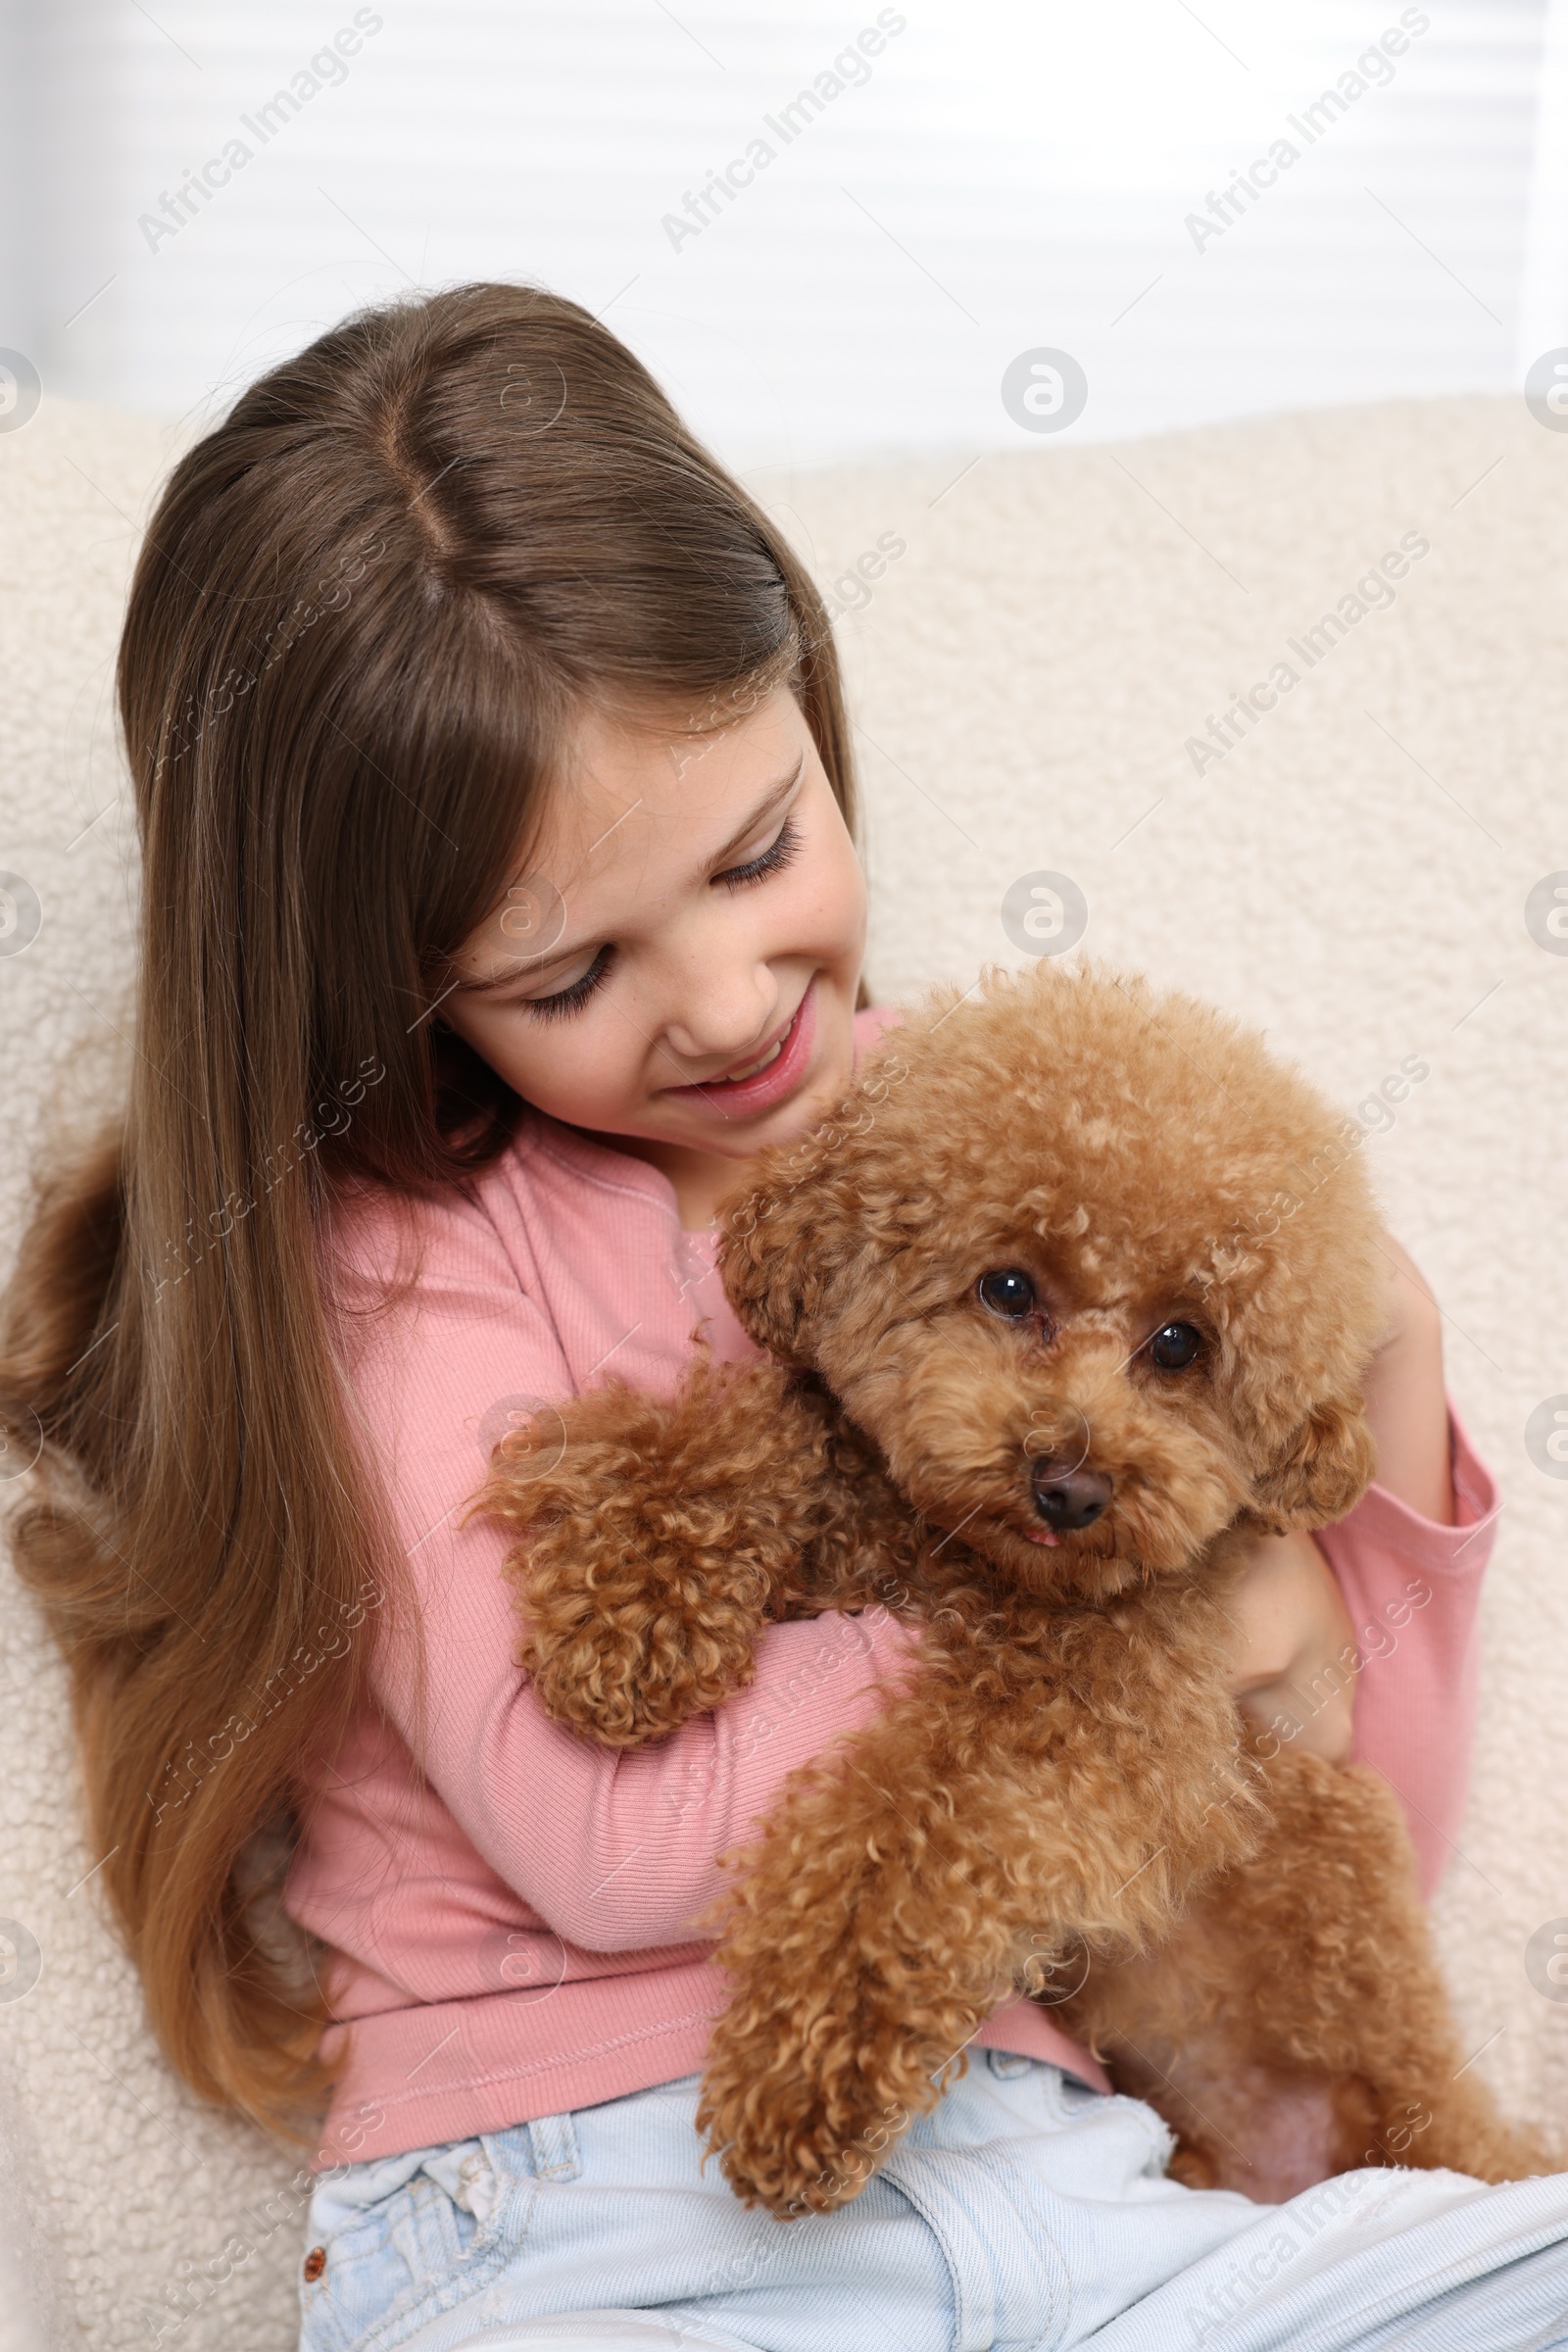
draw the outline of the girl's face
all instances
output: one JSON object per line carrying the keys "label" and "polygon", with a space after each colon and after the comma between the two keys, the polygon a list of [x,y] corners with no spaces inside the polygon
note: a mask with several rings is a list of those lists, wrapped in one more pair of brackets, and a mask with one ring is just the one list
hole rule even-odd
{"label": "girl's face", "polygon": [[791,693],[780,687],[745,715],[707,734],[651,732],[590,714],[575,731],[572,767],[506,902],[467,939],[454,960],[461,980],[441,1001],[440,1013],[526,1101],[551,1116],[615,1140],[667,1171],[688,1223],[702,1223],[743,1160],[816,1124],[835,1104],[853,1073],[853,1014],[866,928],[864,877],[805,719]]}

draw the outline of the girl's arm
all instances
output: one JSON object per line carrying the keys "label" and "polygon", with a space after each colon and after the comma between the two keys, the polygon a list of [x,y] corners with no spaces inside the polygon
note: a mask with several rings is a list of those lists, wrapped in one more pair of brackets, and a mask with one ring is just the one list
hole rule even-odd
{"label": "girl's arm", "polygon": [[[911,1649],[913,1637],[883,1610],[769,1626],[759,1638],[755,1681],[729,1701],[648,1746],[630,1752],[600,1749],[548,1719],[514,1659],[518,1633],[513,1587],[502,1572],[509,1535],[476,1520],[455,1541],[424,1591],[443,1592],[439,1624],[425,1616],[431,1706],[424,1750],[431,1784],[487,1865],[569,1944],[596,1951],[637,1950],[692,1940],[701,1915],[721,1889],[716,1856],[753,1835],[789,1772],[878,1714],[886,1703],[885,1680]],[[413,1694],[405,1658],[387,1661],[378,1683],[407,1737]]]}
{"label": "girl's arm", "polygon": [[[568,1943],[607,1952],[692,1941],[698,1917],[720,1890],[716,1855],[749,1836],[790,1771],[875,1716],[918,1638],[881,1608],[767,1627],[760,1639],[754,1683],[724,1705],[645,1748],[624,1754],[594,1747],[547,1718],[518,1665],[514,1587],[502,1568],[515,1533],[477,1515],[460,1526],[466,1503],[482,1480],[499,1405],[569,1395],[572,1384],[560,1345],[481,1207],[457,1204],[423,1212],[424,1271],[407,1301],[370,1326],[349,1373],[367,1446],[389,1490],[423,1642],[423,1759],[431,1788],[493,1872]],[[420,1674],[412,1629],[381,1609],[374,1685],[395,1730],[412,1748],[418,1736]]]}
{"label": "girl's arm", "polygon": [[1385,1236],[1390,1268],[1390,1332],[1366,1379],[1367,1412],[1378,1453],[1378,1481],[1347,1519],[1314,1535],[1267,1540],[1239,1599],[1238,1683],[1244,1709],[1277,1735],[1337,1761],[1362,1760],[1380,1771],[1402,1799],[1420,1861],[1424,1892],[1430,1894],[1452,1852],[1466,1792],[1476,1701],[1475,1623],[1481,1578],[1492,1548],[1499,1507],[1495,1487],[1444,1397],[1441,1313],[1405,1251]]}

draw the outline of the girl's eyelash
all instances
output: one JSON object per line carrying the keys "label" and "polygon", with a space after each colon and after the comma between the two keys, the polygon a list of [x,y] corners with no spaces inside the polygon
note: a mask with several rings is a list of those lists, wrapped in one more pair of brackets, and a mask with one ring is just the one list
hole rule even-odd
{"label": "girl's eyelash", "polygon": [[[533,1017],[546,1020],[567,1016],[579,1010],[603,983],[609,971],[614,951],[608,945],[601,949],[587,971],[567,988],[549,996],[523,1001],[523,1008]],[[793,815],[786,817],[771,846],[753,860],[712,877],[732,890],[760,880],[792,863],[804,845]]]}
{"label": "girl's eyelash", "polygon": [[524,1009],[531,1015],[543,1019],[564,1017],[579,1010],[602,984],[609,972],[613,951],[609,945],[600,950],[593,962],[578,980],[564,990],[545,997],[524,1001]]}
{"label": "girl's eyelash", "polygon": [[783,869],[798,856],[803,845],[793,814],[786,817],[772,845],[758,858],[713,877],[730,889],[741,887]]}

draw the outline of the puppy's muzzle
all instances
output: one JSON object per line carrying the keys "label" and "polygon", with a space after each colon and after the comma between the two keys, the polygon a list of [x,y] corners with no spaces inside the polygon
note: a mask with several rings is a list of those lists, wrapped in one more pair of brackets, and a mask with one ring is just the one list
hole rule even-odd
{"label": "puppy's muzzle", "polygon": [[1112,1480],[1104,1473],[1079,1466],[1073,1468],[1048,1456],[1033,1463],[1032,1484],[1035,1507],[1049,1529],[1054,1532],[1078,1531],[1089,1527],[1102,1516],[1112,1498]]}

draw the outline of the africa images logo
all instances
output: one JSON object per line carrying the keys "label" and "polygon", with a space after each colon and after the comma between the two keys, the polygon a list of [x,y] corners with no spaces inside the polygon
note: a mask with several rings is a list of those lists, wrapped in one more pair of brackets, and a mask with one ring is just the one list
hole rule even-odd
{"label": "africa images logo", "polygon": [[739,154],[693,191],[684,191],[682,212],[665,212],[661,222],[670,246],[678,254],[710,223],[836,100],[850,88],[861,86],[872,77],[871,59],[880,55],[890,39],[906,27],[907,20],[899,10],[890,7],[880,10],[875,24],[867,26],[778,112],[763,114],[762,122],[771,138],[759,131]]}
{"label": "africa images logo", "polygon": [[1393,81],[1396,68],[1394,61],[1408,51],[1412,41],[1429,29],[1432,20],[1420,7],[1403,8],[1397,26],[1391,26],[1339,76],[1336,84],[1284,120],[1303,144],[1283,133],[1222,191],[1208,191],[1206,214],[1188,213],[1184,224],[1198,253],[1201,256],[1209,243],[1224,236],[1268,190],[1370,90]]}

